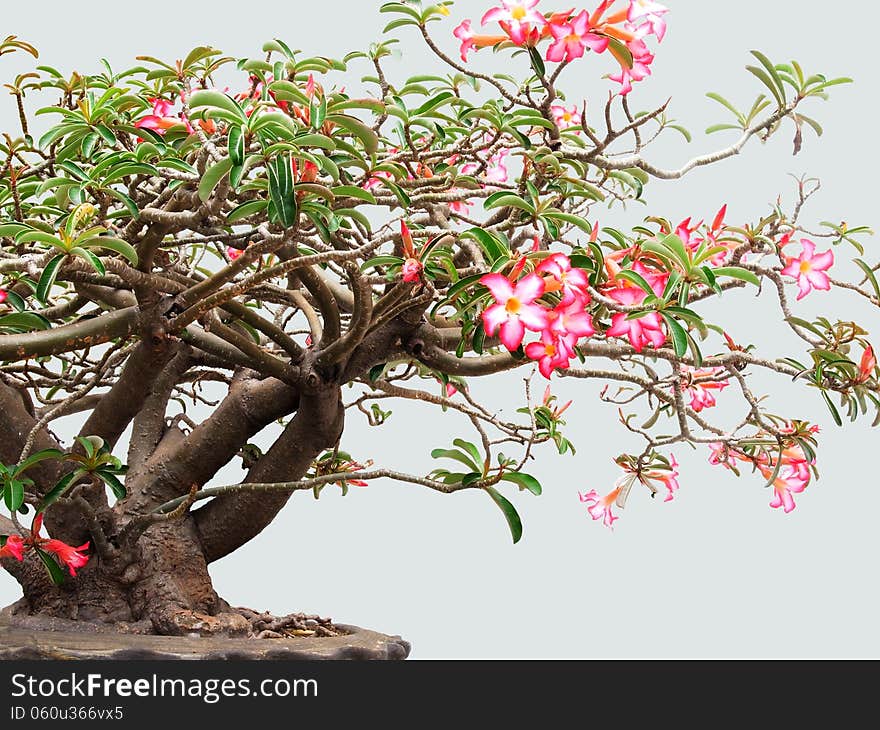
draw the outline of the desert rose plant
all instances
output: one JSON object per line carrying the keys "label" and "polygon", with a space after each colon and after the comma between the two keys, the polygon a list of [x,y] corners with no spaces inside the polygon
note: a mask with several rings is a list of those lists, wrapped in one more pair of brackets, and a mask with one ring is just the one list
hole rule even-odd
{"label": "desert rose plant", "polygon": [[[713,92],[722,121],[706,132],[727,138],[716,151],[667,170],[652,163],[647,147],[660,136],[690,134],[666,108],[641,110],[635,100],[666,35],[667,8],[647,0],[617,0],[569,10],[536,0],[505,0],[476,18],[455,17],[454,3],[388,2],[385,40],[340,58],[310,57],[275,39],[250,58],[234,59],[211,47],[196,47],[180,60],[138,56],[136,66],[85,75],[40,65],[7,84],[21,124],[0,144],[0,480],[9,519],[0,521],[0,559],[24,590],[14,616],[100,622],[161,634],[258,634],[254,613],[229,607],[213,590],[207,566],[258,536],[296,491],[377,487],[380,480],[397,480],[445,493],[479,489],[495,502],[516,543],[524,530],[514,504],[543,490],[530,465],[539,453],[574,451],[553,383],[562,377],[603,381],[602,401],[618,404],[620,426],[644,439],[644,449],[615,457],[622,474],[615,485],[572,485],[572,508],[584,510],[585,527],[612,527],[636,485],[671,501],[679,488],[679,450],[687,444],[715,465],[769,487],[770,507],[789,513],[816,477],[817,425],[769,411],[751,383],[760,370],[796,382],[825,402],[835,423],[880,413],[877,362],[865,329],[845,317],[804,318],[800,300],[820,300],[830,288],[880,307],[876,261],[864,253],[868,227],[803,221],[816,182],[799,179],[790,200],[748,219],[730,219],[725,202],[680,222],[630,206],[631,226],[621,230],[600,223],[609,206],[643,200],[652,179],[677,180],[699,166],[721,163],[751,142],[784,134],[797,151],[823,130],[811,115],[833,86],[848,82],[751,52],[755,98],[742,108]],[[395,398],[436,407],[434,462],[419,474],[402,473],[345,443],[344,422],[354,416],[381,427]],[[796,335],[802,345],[793,352],[756,352],[736,304],[760,291],[772,292],[765,314]],[[480,403],[481,378],[516,369],[523,373],[520,409],[503,417]],[[409,78],[392,78],[386,69],[397,33],[415,36],[436,60]],[[597,101],[563,91],[567,70],[603,78],[608,90]],[[217,472],[239,458],[248,472],[239,484],[218,483]],[[450,410],[465,415],[473,432],[442,436]],[[480,66],[493,52],[521,74],[492,73]],[[363,74],[362,88],[341,87],[337,75],[349,67]],[[37,49],[10,35],[0,50],[38,55]],[[737,420],[716,423],[712,412],[723,400]],[[721,298],[724,320],[707,319],[705,304]],[[72,438],[59,438],[54,423],[76,423]],[[130,429],[128,453],[117,446]]]}

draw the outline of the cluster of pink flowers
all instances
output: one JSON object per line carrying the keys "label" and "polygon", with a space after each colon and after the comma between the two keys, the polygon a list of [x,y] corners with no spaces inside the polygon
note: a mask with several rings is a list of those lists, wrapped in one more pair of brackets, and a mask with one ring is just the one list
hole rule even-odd
{"label": "cluster of pink flowers", "polygon": [[[650,312],[638,318],[629,318],[628,312],[618,312],[612,316],[611,327],[606,331],[606,336],[625,337],[637,352],[641,352],[647,344],[659,349],[665,342],[667,337],[662,319],[657,312]],[[603,291],[605,295],[620,305],[629,307],[641,305],[649,294],[645,290],[629,281],[615,276],[621,270],[610,257],[605,263],[614,275],[610,278]],[[651,287],[655,295],[661,296],[666,286],[669,277],[669,273],[659,273],[648,269],[638,260],[632,264],[631,270],[640,275]]]}
{"label": "cluster of pink flowers", "polygon": [[675,493],[679,490],[679,465],[674,455],[670,455],[669,466],[660,465],[653,468],[637,471],[624,464],[620,464],[625,472],[615,483],[615,488],[603,497],[595,490],[579,494],[580,502],[587,504],[587,512],[594,521],[601,521],[606,526],[613,530],[613,523],[620,518],[613,513],[612,508],[616,505],[622,491],[636,480],[654,490],[658,486],[667,490],[664,502],[673,501]]}
{"label": "cluster of pink flowers", "polygon": [[[540,334],[540,340],[525,345],[525,353],[529,358],[538,362],[540,372],[548,379],[556,368],[566,368],[575,354],[575,346],[582,337],[592,337],[595,332],[591,316],[585,309],[591,300],[588,290],[589,282],[585,272],[572,266],[569,257],[560,253],[554,253],[540,263],[534,272],[515,282],[510,278],[498,273],[484,275],[479,281],[493,294],[495,302],[484,310],[482,317],[485,330],[489,336],[498,335],[503,345],[511,352],[521,348],[527,329]],[[536,301],[546,294],[556,292],[561,298],[552,309]],[[513,278],[519,273],[516,267],[512,273]]]}
{"label": "cluster of pink flowers", "polygon": [[682,388],[684,396],[690,399],[690,407],[698,413],[707,408],[715,407],[717,403],[713,392],[722,390],[730,385],[728,379],[718,377],[724,372],[723,368],[718,367],[703,369],[696,369],[685,365],[681,367],[682,379]]}
{"label": "cluster of pink flowers", "polygon": [[653,35],[660,43],[667,32],[664,17],[668,9],[652,0],[628,0],[627,7],[608,13],[617,0],[603,0],[593,12],[568,10],[545,15],[538,8],[539,0],[501,0],[501,4],[488,10],[481,19],[481,25],[497,22],[504,34],[485,35],[473,32],[470,19],[464,21],[452,32],[461,42],[461,58],[466,61],[468,52],[508,41],[520,46],[536,47],[543,40],[549,41],[545,59],[552,62],[569,62],[583,57],[587,50],[602,53],[609,49],[611,39],[624,43],[633,60],[618,58],[620,72],[609,77],[621,85],[621,94],[630,93],[632,82],[642,80],[650,74],[650,66],[654,59],[645,42],[646,37]]}
{"label": "cluster of pink flowers", "polygon": [[[737,461],[744,462],[755,466],[768,482],[772,477],[773,496],[770,502],[772,508],[783,508],[784,513],[790,513],[796,506],[793,495],[803,492],[812,480],[812,467],[816,462],[809,460],[800,445],[794,444],[785,448],[779,456],[763,453],[757,457],[753,457],[728,447],[721,442],[710,444],[711,452],[709,459],[711,464],[722,465],[729,469],[735,469]],[[814,433],[818,432],[818,427],[814,426],[809,429]]]}
{"label": "cluster of pink flowers", "polygon": [[45,538],[39,535],[42,528],[43,517],[41,513],[33,521],[30,535],[25,538],[17,535],[8,536],[5,544],[0,550],[0,558],[10,558],[23,561],[25,553],[28,549],[37,548],[54,555],[67,567],[71,576],[75,577],[77,569],[81,568],[88,563],[89,557],[86,552],[89,546],[88,542],[78,547],[71,546],[59,540]]}

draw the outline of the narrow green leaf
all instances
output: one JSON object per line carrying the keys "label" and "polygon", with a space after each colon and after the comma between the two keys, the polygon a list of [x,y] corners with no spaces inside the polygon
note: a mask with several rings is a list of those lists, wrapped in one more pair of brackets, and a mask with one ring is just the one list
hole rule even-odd
{"label": "narrow green leaf", "polygon": [[199,184],[198,191],[199,198],[203,203],[208,201],[214,190],[220,182],[229,172],[234,164],[231,158],[224,158],[207,169],[204,174]]}
{"label": "narrow green leaf", "polygon": [[510,502],[493,487],[486,487],[486,491],[501,510],[508,524],[514,544],[518,543],[522,536],[523,532],[523,528],[521,519],[512,503]]}

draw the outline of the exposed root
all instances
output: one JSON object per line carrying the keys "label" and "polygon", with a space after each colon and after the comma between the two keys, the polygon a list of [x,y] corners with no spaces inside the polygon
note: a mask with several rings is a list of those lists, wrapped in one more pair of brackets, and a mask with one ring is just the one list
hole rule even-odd
{"label": "exposed root", "polygon": [[236,607],[234,610],[248,621],[250,625],[249,637],[257,639],[328,637],[346,635],[347,632],[333,624],[331,619],[318,616],[296,613],[280,617],[275,616],[267,612],[258,612],[245,607]]}

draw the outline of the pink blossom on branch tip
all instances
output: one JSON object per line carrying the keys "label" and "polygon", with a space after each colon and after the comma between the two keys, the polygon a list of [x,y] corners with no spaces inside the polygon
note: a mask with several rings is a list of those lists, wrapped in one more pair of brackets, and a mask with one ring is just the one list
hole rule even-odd
{"label": "pink blossom on branch tip", "polygon": [[598,53],[604,52],[609,44],[609,38],[592,32],[589,14],[585,9],[568,22],[560,22],[554,23],[549,26],[553,40],[547,50],[546,59],[553,62],[572,61],[583,56],[586,48]]}
{"label": "pink blossom on branch tip", "polygon": [[483,16],[481,20],[482,25],[492,22],[498,22],[509,36],[512,41],[519,45],[523,45],[532,28],[540,28],[547,23],[546,19],[536,8],[540,0],[501,0],[501,5],[489,9]]}
{"label": "pink blossom on branch tip", "polygon": [[488,288],[495,299],[495,303],[484,310],[482,317],[485,330],[490,337],[498,333],[502,343],[510,351],[515,351],[521,346],[526,329],[539,332],[545,329],[548,323],[547,310],[534,302],[545,293],[544,281],[535,274],[529,274],[514,285],[508,278],[501,274],[494,273],[485,275],[478,281]]}
{"label": "pink blossom on branch tip", "polygon": [[830,289],[830,280],[826,272],[834,263],[834,256],[831,250],[816,254],[815,245],[810,239],[801,239],[802,251],[801,256],[788,258],[786,267],[782,269],[781,274],[795,279],[799,288],[798,301],[814,290],[826,291]]}
{"label": "pink blossom on branch tip", "polygon": [[581,502],[586,504],[588,513],[594,521],[601,521],[608,529],[613,529],[613,523],[619,518],[612,513],[612,508],[621,492],[623,487],[618,487],[607,495],[600,497],[597,491],[593,490],[586,493],[579,493],[579,497]]}

